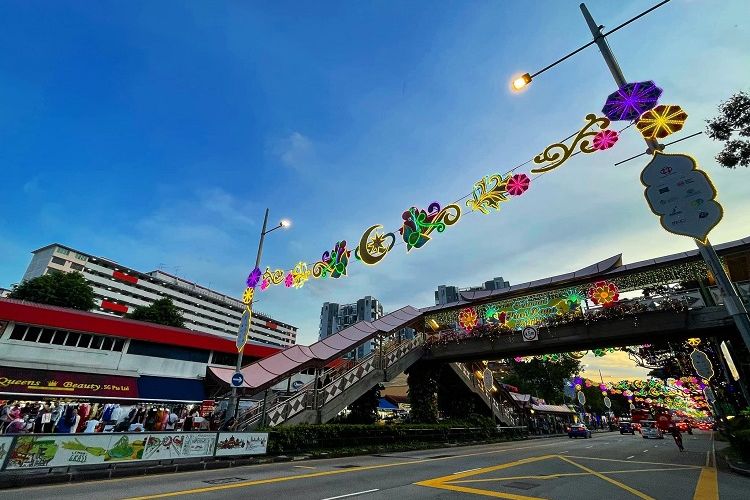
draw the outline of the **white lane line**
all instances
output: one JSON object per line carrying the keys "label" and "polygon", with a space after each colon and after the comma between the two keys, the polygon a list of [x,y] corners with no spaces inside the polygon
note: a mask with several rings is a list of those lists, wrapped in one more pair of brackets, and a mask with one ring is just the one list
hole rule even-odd
{"label": "white lane line", "polygon": [[470,469],[462,471],[454,472],[453,475],[460,474],[466,472],[474,471],[477,470],[481,469],[479,468],[473,468],[471,469]]}
{"label": "white lane line", "polygon": [[642,452],[645,453],[648,451],[648,450],[647,449]]}
{"label": "white lane line", "polygon": [[316,467],[306,466],[297,465],[292,467],[296,468],[311,469],[316,469]]}
{"label": "white lane line", "polygon": [[589,449],[593,447],[593,445],[589,446],[585,447],[588,449]]}
{"label": "white lane line", "polygon": [[366,490],[358,492],[343,495],[325,498],[321,500],[332,500],[349,497],[360,495],[367,493],[378,491],[380,490],[378,489],[369,489],[371,490]]}
{"label": "white lane line", "polygon": [[561,453],[568,453],[568,450],[564,450],[566,451],[562,451]]}
{"label": "white lane line", "polygon": [[636,456],[630,456],[625,459],[631,459],[635,457]]}

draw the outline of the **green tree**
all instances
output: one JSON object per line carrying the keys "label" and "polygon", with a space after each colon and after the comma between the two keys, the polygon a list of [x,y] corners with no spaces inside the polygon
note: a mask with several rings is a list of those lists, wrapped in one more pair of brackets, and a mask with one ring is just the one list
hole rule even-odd
{"label": "green tree", "polygon": [[438,419],[438,409],[437,400],[439,369],[439,365],[425,362],[417,362],[409,368],[407,382],[409,387],[408,394],[411,407],[410,414],[413,421],[420,423],[435,423]]}
{"label": "green tree", "polygon": [[28,280],[14,287],[13,291],[9,294],[9,298],[87,311],[95,307],[93,288],[87,283],[83,275],[77,272],[66,273],[60,272],[50,272],[50,273]]}
{"label": "green tree", "polygon": [[549,404],[558,404],[564,402],[563,388],[566,380],[572,377],[580,371],[580,361],[566,357],[557,362],[545,361],[534,359],[527,363],[510,360],[510,370],[502,377],[501,382],[518,387],[520,391],[543,399]]}
{"label": "green tree", "polygon": [[[716,160],[724,167],[731,168],[741,165],[746,167],[750,166],[750,118],[750,95],[744,92],[738,92],[729,99],[719,105],[719,116],[711,120],[707,120],[707,135],[712,139],[724,142],[724,149],[716,156]],[[738,138],[733,138],[736,132]]]}
{"label": "green tree", "polygon": [[377,409],[379,401],[380,389],[380,385],[365,393],[353,403],[349,406],[350,412],[346,419],[346,423],[353,424],[371,424],[377,422]]}
{"label": "green tree", "polygon": [[126,317],[131,319],[180,328],[184,328],[184,321],[178,309],[169,298],[164,298],[154,302],[148,306],[141,306],[137,307],[130,313]]}

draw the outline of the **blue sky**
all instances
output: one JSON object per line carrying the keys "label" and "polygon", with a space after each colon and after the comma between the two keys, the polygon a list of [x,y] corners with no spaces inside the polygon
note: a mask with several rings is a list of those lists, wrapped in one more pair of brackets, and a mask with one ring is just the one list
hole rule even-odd
{"label": "blue sky", "polygon": [[[395,230],[406,207],[459,199],[482,175],[507,171],[578,128],[587,112],[598,112],[615,86],[594,46],[537,78],[526,92],[516,95],[507,90],[510,76],[520,71],[534,71],[591,39],[576,1],[516,2],[475,1],[453,2],[57,2],[7,1],[0,22],[0,158],[3,192],[0,201],[0,287],[19,281],[35,248],[56,241],[147,271],[159,267],[238,297],[253,261],[264,207],[270,207],[272,222],[286,216],[295,222],[290,230],[273,232],[266,241],[264,265],[289,268],[301,259],[311,263],[341,238],[354,247],[364,228],[380,222]],[[616,168],[613,163],[644,150],[637,131],[629,129],[614,149],[584,158],[582,154],[535,184],[527,194],[488,216],[470,215],[408,256],[401,245],[373,269],[352,263],[348,279],[314,281],[298,292],[281,288],[262,294],[256,308],[300,327],[302,344],[315,341],[322,301],[348,302],[370,293],[388,308],[430,305],[437,284],[473,285],[500,274],[513,284],[573,270],[622,251],[627,262],[692,248],[691,240],[664,232],[645,204],[639,179],[645,157]],[[745,1],[674,1],[610,37],[611,44],[629,81],[652,79],[665,89],[661,102],[682,105],[690,115],[683,135],[701,130],[719,102],[750,82],[748,8]],[[711,236],[718,242],[750,235],[750,171],[720,169],[712,159],[721,146],[701,135],[669,150],[693,154],[714,180],[727,215]],[[612,27],[653,4],[649,1],[596,1],[589,5],[598,22]]]}

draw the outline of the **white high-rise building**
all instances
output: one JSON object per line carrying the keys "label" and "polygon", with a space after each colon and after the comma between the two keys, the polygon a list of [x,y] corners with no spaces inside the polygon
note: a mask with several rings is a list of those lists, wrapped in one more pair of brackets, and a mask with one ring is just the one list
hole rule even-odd
{"label": "white high-rise building", "polygon": [[[55,243],[33,251],[33,257],[22,280],[31,279],[53,271],[70,272],[76,271],[81,273],[93,288],[97,307],[93,312],[117,316],[123,316],[138,306],[147,306],[162,298],[169,297],[182,314],[186,328],[227,337],[236,337],[245,305],[239,300],[159,270],[146,273],[128,268],[109,259],[92,255]],[[251,342],[287,347],[296,344],[297,327],[276,320],[258,311],[253,311],[250,338]]]}

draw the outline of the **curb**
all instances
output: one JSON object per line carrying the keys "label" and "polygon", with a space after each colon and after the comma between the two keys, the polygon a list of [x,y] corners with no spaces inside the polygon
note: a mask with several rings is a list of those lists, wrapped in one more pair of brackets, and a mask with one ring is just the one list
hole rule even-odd
{"label": "curb", "polygon": [[726,457],[724,457],[729,467],[733,472],[750,477],[750,469],[738,466],[736,463]]}

